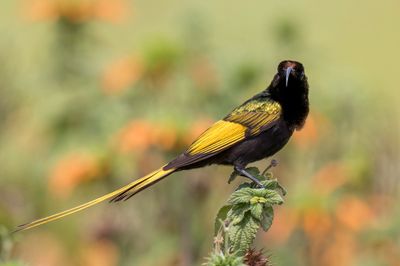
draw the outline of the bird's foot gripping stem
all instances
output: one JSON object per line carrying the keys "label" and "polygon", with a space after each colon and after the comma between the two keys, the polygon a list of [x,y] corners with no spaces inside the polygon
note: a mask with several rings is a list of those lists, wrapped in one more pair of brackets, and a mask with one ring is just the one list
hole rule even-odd
{"label": "bird's foot gripping stem", "polygon": [[244,169],[242,167],[236,166],[234,167],[235,171],[237,171],[241,175],[248,178],[254,182],[261,188],[265,188],[263,184],[255,177],[253,176]]}

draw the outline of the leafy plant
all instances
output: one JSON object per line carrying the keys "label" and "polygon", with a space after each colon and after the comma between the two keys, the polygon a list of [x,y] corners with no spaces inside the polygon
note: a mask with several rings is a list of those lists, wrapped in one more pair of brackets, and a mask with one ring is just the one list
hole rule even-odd
{"label": "leafy plant", "polygon": [[[244,256],[249,254],[250,251],[257,256],[257,261],[265,261],[265,263],[256,265],[266,265],[267,259],[263,258],[261,252],[255,252],[250,248],[260,227],[266,232],[272,224],[274,214],[273,205],[281,205],[284,201],[281,195],[285,195],[286,191],[271,174],[264,171],[261,175],[258,168],[251,167],[246,170],[259,180],[264,186],[264,188],[259,188],[253,183],[243,183],[232,193],[228,200],[228,204],[222,207],[218,213],[215,222],[215,232],[214,251],[208,260],[207,265],[244,265]],[[239,175],[235,172],[231,175],[230,182]]]}
{"label": "leafy plant", "polygon": [[229,254],[225,255],[225,254],[221,252],[219,253],[214,253],[208,258],[208,262],[202,265],[211,266],[246,266],[243,261],[243,257],[236,256],[232,254]]}

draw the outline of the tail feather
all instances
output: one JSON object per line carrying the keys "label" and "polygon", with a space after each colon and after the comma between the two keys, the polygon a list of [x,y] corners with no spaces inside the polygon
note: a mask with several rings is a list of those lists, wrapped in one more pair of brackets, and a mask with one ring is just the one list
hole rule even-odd
{"label": "tail feather", "polygon": [[138,179],[127,185],[119,189],[98,198],[88,202],[75,207],[55,214],[41,219],[36,220],[32,222],[20,225],[18,227],[14,232],[30,229],[37,226],[62,218],[69,215],[80,211],[90,207],[99,203],[106,200],[110,200],[110,202],[116,202],[122,200],[126,200],[142,190],[166,177],[175,171],[174,169],[163,170],[163,167],[153,172],[148,175]]}
{"label": "tail feather", "polygon": [[164,178],[173,173],[176,169],[172,169],[164,170],[161,169],[156,171],[149,175],[145,178],[141,178],[139,182],[133,186],[128,187],[128,188],[121,192],[117,195],[111,198],[110,202],[116,202],[124,200],[125,201],[127,200],[139,192],[152,185]]}

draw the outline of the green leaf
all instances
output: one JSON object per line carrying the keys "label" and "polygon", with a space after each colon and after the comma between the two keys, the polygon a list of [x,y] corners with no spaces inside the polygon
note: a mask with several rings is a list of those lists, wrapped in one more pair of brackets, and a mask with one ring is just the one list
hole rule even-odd
{"label": "green leaf", "polygon": [[263,205],[264,204],[258,203],[257,204],[253,204],[251,208],[251,214],[255,219],[260,220],[262,219]]}
{"label": "green leaf", "polygon": [[239,255],[244,255],[252,243],[255,238],[257,232],[260,225],[251,215],[245,215],[244,219],[239,223],[235,225],[231,226],[229,232],[228,232],[232,250]]}
{"label": "green leaf", "polygon": [[262,183],[266,189],[274,190],[278,187],[278,183],[277,179],[268,179],[264,181],[262,181]]}
{"label": "green leaf", "polygon": [[284,197],[287,193],[286,189],[278,183],[278,185],[277,190],[278,188]]}
{"label": "green leaf", "polygon": [[259,203],[261,199],[262,197],[263,199],[267,192],[267,190],[263,189],[253,189],[253,196],[250,200],[251,205],[252,204]]}
{"label": "green leaf", "polygon": [[274,212],[272,206],[268,206],[264,207],[262,212],[261,219],[261,225],[263,229],[265,232],[268,231],[272,224],[274,216]]}
{"label": "green leaf", "polygon": [[260,172],[258,168],[256,167],[249,167],[245,169],[248,173],[256,177],[260,176]]}
{"label": "green leaf", "polygon": [[233,192],[228,201],[228,203],[233,205],[241,203],[249,203],[251,198],[252,198],[254,193],[254,189],[247,187],[246,187],[235,191],[236,192]]}
{"label": "green leaf", "polygon": [[268,178],[264,175],[261,174],[263,173],[260,173],[259,169],[255,167],[248,167],[250,168],[246,168],[246,171],[256,178],[261,181],[261,182],[266,180]]}
{"label": "green leaf", "polygon": [[230,205],[225,205],[219,210],[215,219],[214,226],[214,236],[216,236],[218,232],[222,225],[221,224],[221,220],[224,221],[226,220],[228,212],[231,210],[232,206]]}
{"label": "green leaf", "polygon": [[233,206],[230,211],[229,211],[227,216],[228,218],[231,222],[234,225],[241,222],[243,219],[246,213],[247,212],[251,209],[251,205],[249,204],[244,204],[243,203],[234,205]]}
{"label": "green leaf", "polygon": [[253,183],[243,182],[245,183],[240,184],[237,190],[239,190],[245,188],[253,188]]}
{"label": "green leaf", "polygon": [[202,265],[211,266],[247,266],[243,263],[244,258],[235,254],[227,254],[219,253],[221,254],[215,253],[213,253],[208,259],[207,257],[207,262]]}
{"label": "green leaf", "polygon": [[266,180],[261,182],[264,186],[267,189],[274,190],[278,190],[284,195],[286,195],[287,192],[286,191],[279,183],[277,180],[278,179],[268,179]]}
{"label": "green leaf", "polygon": [[277,204],[279,205],[283,203],[284,201],[282,197],[277,191],[271,190],[265,190],[264,198],[267,200],[266,204],[274,205]]}
{"label": "green leaf", "polygon": [[239,177],[239,173],[235,170],[231,173],[229,180],[228,179],[228,184],[229,184],[235,180],[238,175]]}

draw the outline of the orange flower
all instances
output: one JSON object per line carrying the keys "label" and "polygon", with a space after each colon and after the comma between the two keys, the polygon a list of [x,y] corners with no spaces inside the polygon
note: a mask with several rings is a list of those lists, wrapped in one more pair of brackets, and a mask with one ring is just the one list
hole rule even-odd
{"label": "orange flower", "polygon": [[333,192],[337,188],[344,184],[348,179],[346,168],[341,163],[337,162],[331,162],[322,167],[314,176],[312,182],[316,189],[316,192],[323,195],[327,195]]}
{"label": "orange flower", "polygon": [[303,218],[303,228],[306,233],[309,237],[315,241],[315,240],[319,240],[326,237],[326,236],[331,230],[333,225],[332,222],[330,215],[325,211],[321,209],[312,208],[314,209],[309,209],[305,211]]}
{"label": "orange flower", "polygon": [[24,10],[24,16],[31,20],[54,20],[58,18],[59,16],[59,12],[57,11],[57,7],[54,2],[55,1],[45,0],[29,0],[31,1],[26,1],[26,3],[23,12]]}
{"label": "orange flower", "polygon": [[26,4],[24,12],[27,18],[33,20],[47,20],[63,18],[73,23],[85,22],[93,19],[97,19],[114,22],[119,22],[126,16],[125,12],[126,8],[126,0],[71,0],[29,0]]}
{"label": "orange flower", "polygon": [[362,229],[371,224],[375,216],[372,210],[367,203],[358,198],[354,196],[347,196],[340,201],[337,206],[335,212],[337,218],[339,222],[340,222],[348,228],[354,231],[358,231]]}
{"label": "orange flower", "polygon": [[127,13],[128,5],[126,1],[127,0],[96,0],[94,6],[94,16],[99,19],[101,20],[113,22],[118,23],[116,22],[121,22],[127,17]]}
{"label": "orange flower", "polygon": [[330,237],[329,245],[322,250],[322,256],[319,261],[318,265],[334,266],[341,265],[345,266],[348,265],[353,265],[353,260],[356,253],[356,249],[357,245],[356,241],[353,235],[348,232],[344,230],[335,230]]}
{"label": "orange flower", "polygon": [[136,81],[140,79],[142,75],[142,66],[138,59],[133,57],[126,57],[128,58],[123,58],[116,61],[106,68],[103,75],[102,86],[105,92],[110,93],[117,93],[127,89],[128,88],[133,85]]}
{"label": "orange flower", "polygon": [[136,151],[140,152],[148,148],[152,144],[153,138],[153,128],[152,124],[147,121],[143,120],[137,120],[130,123],[121,130],[117,137],[117,147],[119,151],[123,152],[127,152]]}
{"label": "orange flower", "polygon": [[295,131],[293,138],[294,143],[301,148],[305,148],[314,143],[317,141],[317,135],[318,135],[316,123],[315,119],[313,114],[310,114],[307,119],[305,124],[301,131]]}
{"label": "orange flower", "polygon": [[83,247],[81,254],[81,265],[92,266],[111,266],[118,265],[118,260],[119,254],[118,249],[112,241],[106,240],[99,240],[89,244],[85,247]]}
{"label": "orange flower", "polygon": [[49,179],[49,190],[56,195],[60,197],[64,197],[70,194],[75,187],[82,182],[85,182],[99,176],[100,172],[100,166],[97,160],[92,157],[87,155],[78,154],[74,154],[68,156],[60,161],[55,165],[51,171]]}
{"label": "orange flower", "polygon": [[132,152],[130,151],[142,152],[148,149],[152,146],[160,148],[165,150],[169,150],[173,148],[177,140],[177,136],[176,132],[173,128],[165,126],[160,125],[156,123],[152,123],[148,121],[142,120],[137,120],[130,123],[118,133],[117,140],[117,149],[122,152]]}
{"label": "orange flower", "polygon": [[172,150],[175,145],[177,141],[177,137],[176,130],[171,127],[163,126],[159,126],[155,128],[154,133],[153,144],[156,145],[164,150]]}
{"label": "orange flower", "polygon": [[298,223],[299,219],[298,215],[296,211],[292,209],[282,208],[276,208],[273,223],[268,233],[264,235],[268,239],[272,239],[272,241],[278,244],[281,244],[287,241],[290,236],[295,228],[297,223]]}
{"label": "orange flower", "polygon": [[[15,250],[17,257],[27,265],[54,266],[52,265],[64,266],[71,265],[71,261],[73,260],[65,250],[62,243],[59,238],[47,232],[36,231],[24,236],[24,241],[18,241]],[[9,265],[13,265],[11,262]]]}
{"label": "orange flower", "polygon": [[307,148],[316,143],[318,140],[325,132],[330,130],[330,125],[328,120],[320,114],[316,113],[317,112],[313,112],[309,114],[309,115],[303,128],[299,131],[295,131],[293,136],[293,140],[294,144],[303,149]]}

